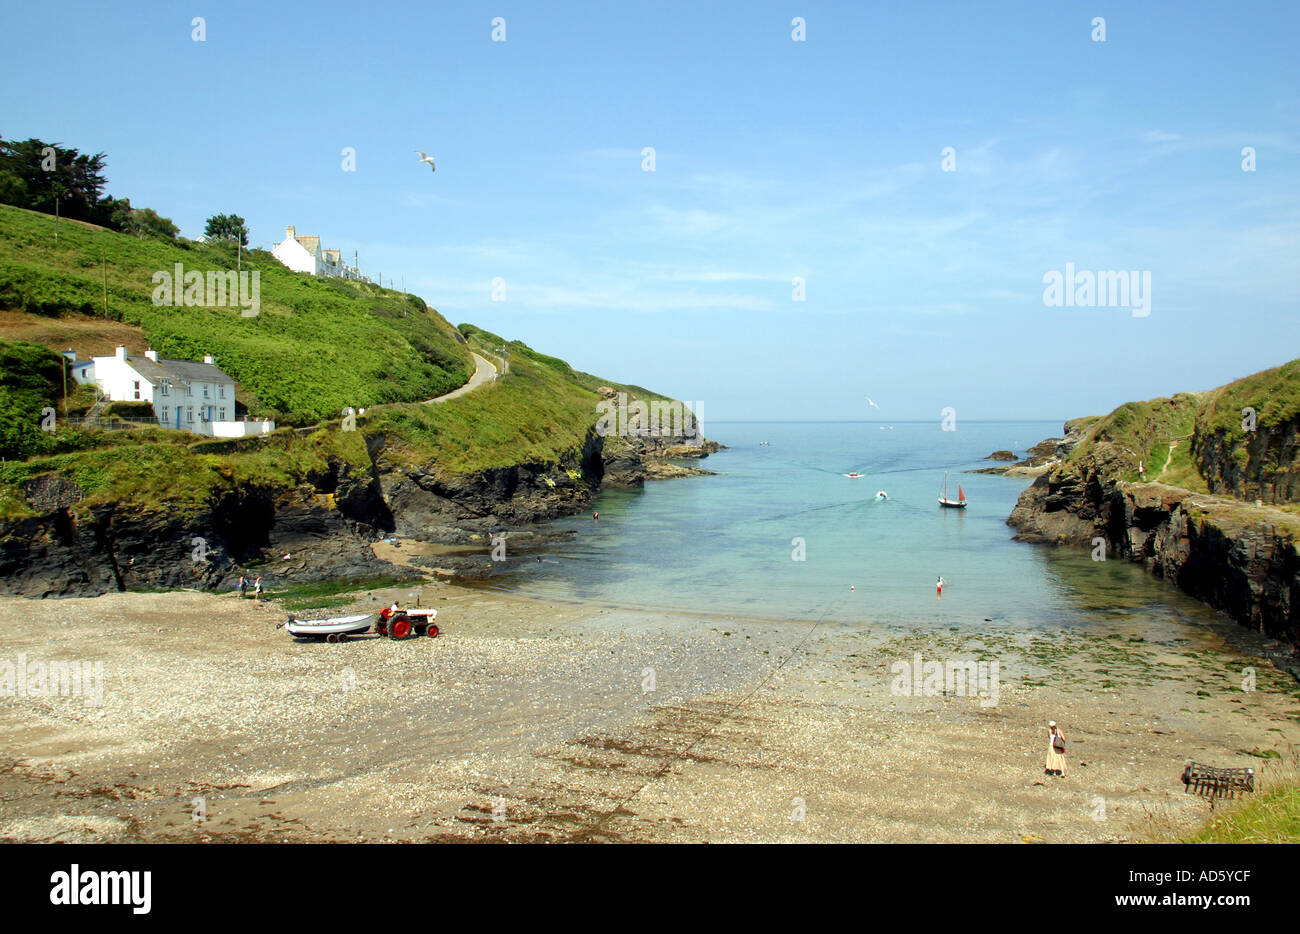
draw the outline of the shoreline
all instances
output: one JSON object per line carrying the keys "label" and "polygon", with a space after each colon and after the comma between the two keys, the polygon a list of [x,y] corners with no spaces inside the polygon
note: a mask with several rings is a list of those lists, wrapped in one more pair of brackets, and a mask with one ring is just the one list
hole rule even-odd
{"label": "shoreline", "polygon": [[[120,594],[46,602],[0,597],[0,612],[15,616],[5,654],[103,660],[106,689],[103,708],[85,707],[77,697],[0,697],[1,754],[11,766],[0,779],[0,840],[216,841],[431,840],[1126,842],[1193,830],[1210,809],[1178,783],[1185,759],[1255,767],[1266,776],[1274,762],[1248,755],[1275,748],[1285,760],[1300,741],[1291,679],[1208,632],[1157,643],[1119,631],[988,631],[895,630],[871,624],[842,628],[548,602],[435,582],[422,587],[422,604],[439,606],[443,636],[404,642],[365,638],[340,645],[295,642],[277,628],[281,608],[205,593]],[[987,708],[968,696],[899,696],[890,691],[890,666],[918,652],[927,658],[993,657],[1003,663],[998,703]],[[1057,719],[1073,742],[1066,778],[1043,776],[1038,736],[1048,718]],[[360,592],[348,610],[368,611],[412,588]],[[1243,693],[1233,680],[1244,666],[1258,666],[1259,691]],[[202,798],[208,819],[191,820],[194,798]],[[1109,804],[1105,821],[1093,817],[1098,796]]]}

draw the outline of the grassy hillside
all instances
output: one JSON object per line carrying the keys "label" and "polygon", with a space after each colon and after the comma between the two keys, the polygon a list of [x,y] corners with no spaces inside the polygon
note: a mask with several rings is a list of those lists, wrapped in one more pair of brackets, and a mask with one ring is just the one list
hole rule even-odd
{"label": "grassy hillside", "polygon": [[[109,431],[72,428],[60,419],[55,432],[40,431],[40,409],[57,403],[62,389],[61,357],[32,342],[0,340],[0,413],[12,437],[1,434],[0,519],[19,519],[34,514],[22,491],[28,480],[55,472],[87,494],[77,511],[108,503],[184,515],[197,512],[226,492],[257,487],[283,490],[326,472],[330,460],[369,469],[371,450],[383,449],[386,460],[451,476],[522,463],[572,463],[597,419],[603,385],[650,402],[667,397],[574,370],[564,361],[467,324],[458,331],[416,298],[364,285],[292,274],[265,252],[244,253],[244,268],[261,271],[261,314],[245,319],[236,308],[157,307],[152,303],[153,273],[183,262],[185,269],[232,269],[235,256],[226,247],[144,240],[64,221],[54,245],[52,218],[0,205],[0,311],[8,309],[8,335],[27,329],[46,336],[93,332],[94,315],[102,315],[105,272],[112,334],[134,325],[161,355],[195,359],[208,352],[237,380],[254,415],[268,409],[282,424],[318,426],[307,436],[285,428],[267,437],[231,442],[162,429]],[[464,384],[472,370],[471,346],[493,357],[500,346],[509,348],[509,373],[456,399],[431,406],[422,401]],[[340,410],[345,406],[367,409],[352,432],[341,431]],[[65,321],[68,329],[33,327],[43,321]],[[623,440],[610,436],[605,445],[615,452]]]}
{"label": "grassy hillside", "polygon": [[51,317],[66,315],[102,316],[142,328],[151,346],[163,356],[195,360],[214,353],[220,366],[240,384],[254,414],[270,414],[286,424],[310,424],[340,412],[343,407],[423,400],[461,386],[473,371],[473,362],[451,325],[419,299],[373,285],[293,274],[265,251],[244,252],[241,269],[260,273],[260,314],[243,318],[238,307],[177,307],[154,305],[155,272],[174,273],[175,264],[203,273],[236,269],[234,246],[142,239],[76,222],[61,221],[56,244],[53,217],[0,204],[0,308]]}
{"label": "grassy hillside", "polygon": [[[1072,462],[1088,457],[1101,442],[1115,445],[1128,462],[1119,479],[1137,481],[1139,460],[1146,464],[1147,478],[1198,492],[1209,492],[1209,487],[1194,457],[1194,443],[1221,433],[1233,456],[1244,465],[1247,460],[1248,433],[1243,427],[1243,409],[1250,407],[1256,410],[1257,435],[1300,422],[1300,359],[1209,391],[1189,393],[1122,405],[1108,415],[1075,422],[1085,429],[1085,437],[1070,454]],[[1287,464],[1273,464],[1274,469],[1289,469]],[[1280,456],[1282,448],[1274,448],[1274,456]]]}
{"label": "grassy hillside", "polygon": [[[510,350],[510,369],[505,378],[440,404],[392,404],[372,408],[357,419],[355,432],[343,432],[340,419],[329,420],[305,438],[290,429],[239,442],[209,439],[161,428],[116,432],[73,429],[61,423],[55,433],[39,433],[42,446],[36,457],[0,464],[0,519],[16,519],[34,514],[20,491],[27,480],[55,471],[87,493],[80,510],[104,503],[123,503],[144,510],[194,513],[223,493],[242,487],[287,488],[325,472],[331,458],[368,469],[367,443],[383,445],[386,460],[451,476],[526,462],[551,463],[575,459],[597,418],[598,386],[608,386],[649,402],[664,397],[573,370],[563,361],[469,325],[462,325],[471,345],[490,352],[505,344]],[[58,357],[36,345],[0,343],[0,352],[21,353]],[[53,371],[45,370],[41,388],[31,394],[30,405],[53,392],[58,360]],[[622,439],[606,437],[607,449],[617,449]]]}

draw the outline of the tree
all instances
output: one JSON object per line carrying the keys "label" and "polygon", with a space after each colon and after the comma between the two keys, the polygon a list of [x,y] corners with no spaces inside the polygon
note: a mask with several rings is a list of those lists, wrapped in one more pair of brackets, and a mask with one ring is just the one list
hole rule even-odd
{"label": "tree", "polygon": [[145,208],[136,210],[132,214],[130,231],[135,233],[142,238],[146,236],[169,240],[175,240],[179,232],[179,227],[169,218],[161,216],[151,209]]}
{"label": "tree", "polygon": [[227,239],[236,240],[243,246],[248,246],[248,231],[243,218],[237,215],[218,214],[207,219],[204,235],[211,240],[223,240]]}
{"label": "tree", "polygon": [[59,215],[93,223],[106,223],[112,206],[103,204],[102,191],[106,183],[103,173],[107,156],[101,152],[91,156],[81,154],[76,150],[33,139],[17,142],[0,140],[0,199],[20,207],[53,214],[57,198]]}
{"label": "tree", "polygon": [[110,226],[122,232],[142,238],[147,237],[174,241],[180,229],[170,219],[159,215],[150,208],[137,209],[131,206],[128,198],[115,202]]}

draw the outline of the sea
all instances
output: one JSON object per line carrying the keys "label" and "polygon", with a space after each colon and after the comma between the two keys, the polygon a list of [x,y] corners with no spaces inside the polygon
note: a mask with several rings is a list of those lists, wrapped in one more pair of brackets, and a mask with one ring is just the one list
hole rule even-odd
{"label": "sea", "polygon": [[[559,535],[536,550],[510,553],[485,586],[539,599],[772,620],[927,627],[1069,627],[1163,620],[1174,630],[1185,624],[1221,626],[1224,618],[1127,560],[1094,560],[1094,549],[1039,545],[1015,541],[1006,520],[1030,479],[967,472],[999,463],[986,458],[997,449],[1021,455],[1039,440],[1062,435],[1062,421],[963,421],[952,431],[930,422],[709,422],[705,434],[728,447],[705,459],[689,462],[716,475],[647,482],[642,489],[601,491],[588,513],[549,522],[543,528]],[[963,489],[969,506],[960,510],[939,507],[946,477],[951,499]]]}

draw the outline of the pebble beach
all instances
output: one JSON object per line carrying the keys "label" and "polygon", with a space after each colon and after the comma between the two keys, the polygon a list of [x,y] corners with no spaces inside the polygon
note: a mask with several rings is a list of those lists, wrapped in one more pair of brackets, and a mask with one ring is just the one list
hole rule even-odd
{"label": "pebble beach", "polygon": [[[102,696],[0,696],[0,840],[129,842],[262,841],[923,842],[1149,842],[1192,832],[1209,814],[1209,802],[1185,793],[1179,778],[1186,759],[1259,769],[1262,783],[1290,764],[1300,733],[1295,682],[1260,658],[1208,632],[1197,638],[1103,628],[1052,631],[994,628],[978,633],[638,611],[589,603],[544,602],[432,582],[414,590],[362,591],[336,613],[373,611],[397,598],[440,608],[441,636],[400,641],[364,636],[342,644],[295,641],[278,627],[286,615],[278,606],[203,592],[117,593],[94,598],[39,601],[0,597],[6,635],[3,659],[102,663]],[[899,692],[892,670],[918,656],[992,658],[1001,666],[998,698]],[[1065,777],[1043,775],[1046,722],[1057,719],[1070,743]],[[1241,689],[1246,669],[1256,672],[1251,691]]]}

